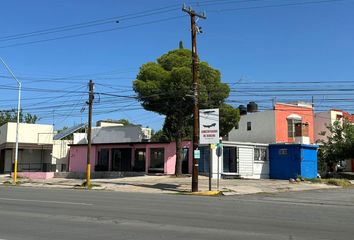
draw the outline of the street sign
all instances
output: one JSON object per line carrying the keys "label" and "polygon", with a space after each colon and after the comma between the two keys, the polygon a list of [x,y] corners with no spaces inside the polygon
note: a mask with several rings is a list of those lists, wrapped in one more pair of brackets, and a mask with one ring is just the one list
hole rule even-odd
{"label": "street sign", "polygon": [[215,144],[219,142],[219,109],[202,109],[200,110],[199,111],[199,143],[202,144]]}
{"label": "street sign", "polygon": [[200,159],[200,151],[201,150],[197,149],[195,150],[194,151],[194,158],[196,159]]}
{"label": "street sign", "polygon": [[216,149],[216,154],[218,157],[222,156],[223,149],[222,145],[218,145]]}

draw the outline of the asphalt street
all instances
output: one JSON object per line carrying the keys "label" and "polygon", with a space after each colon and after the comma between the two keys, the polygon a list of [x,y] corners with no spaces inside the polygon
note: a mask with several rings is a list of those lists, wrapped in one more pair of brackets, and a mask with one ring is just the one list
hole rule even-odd
{"label": "asphalt street", "polygon": [[27,239],[205,239],[284,239],[288,240],[305,239],[353,239],[354,233],[354,189],[344,189],[298,192],[221,197],[205,197],[165,194],[132,193],[100,191],[50,189],[16,187],[0,187],[0,239],[12,240]]}

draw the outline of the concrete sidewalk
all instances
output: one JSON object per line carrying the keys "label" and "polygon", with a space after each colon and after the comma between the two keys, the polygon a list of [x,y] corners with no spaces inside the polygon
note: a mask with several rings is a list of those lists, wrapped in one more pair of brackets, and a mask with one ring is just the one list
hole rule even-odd
{"label": "concrete sidewalk", "polygon": [[[158,193],[183,193],[190,192],[191,188],[191,177],[189,176],[180,177],[168,176],[147,175],[145,176],[130,177],[107,179],[92,179],[91,181],[93,189],[100,190],[118,191],[127,192]],[[252,194],[259,193],[271,193],[291,191],[299,191],[321,189],[339,188],[338,187],[324,184],[316,184],[308,182],[290,183],[286,180],[271,180],[267,179],[257,180],[235,179],[220,179],[220,189],[224,195]],[[20,186],[31,187],[56,188],[76,188],[80,189],[84,180],[78,179],[55,178],[46,180],[33,180],[21,178],[17,180]],[[199,191],[208,191],[208,178],[203,176],[199,176]],[[0,175],[0,185],[9,185],[11,178],[7,175]],[[212,185],[212,190],[216,190],[216,180],[213,180]]]}

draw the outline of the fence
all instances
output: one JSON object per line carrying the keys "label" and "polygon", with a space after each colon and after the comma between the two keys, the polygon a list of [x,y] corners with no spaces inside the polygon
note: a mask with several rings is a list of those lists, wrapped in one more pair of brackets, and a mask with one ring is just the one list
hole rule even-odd
{"label": "fence", "polygon": [[17,171],[20,172],[58,172],[56,171],[62,172],[68,170],[65,168],[67,168],[66,164],[60,164],[42,163],[38,163],[32,162],[30,163],[18,163],[18,167]]}

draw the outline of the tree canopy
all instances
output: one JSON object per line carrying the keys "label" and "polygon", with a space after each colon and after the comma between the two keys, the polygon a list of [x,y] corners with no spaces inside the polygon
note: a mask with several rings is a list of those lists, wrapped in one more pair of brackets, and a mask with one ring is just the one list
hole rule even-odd
{"label": "tree canopy", "polygon": [[163,130],[159,130],[155,132],[152,132],[151,142],[170,142],[170,139],[168,135],[167,137],[167,135]]}
{"label": "tree canopy", "polygon": [[[183,48],[180,42],[180,48],[168,52],[157,59],[157,62],[149,62],[142,65],[136,79],[133,83],[133,89],[137,93],[138,99],[146,110],[152,111],[166,116],[163,131],[174,140],[176,141],[176,152],[179,153],[181,140],[185,137],[191,135],[192,123],[193,93],[192,88],[191,55],[191,51]],[[214,108],[220,108],[220,123],[222,136],[227,134],[239,121],[239,114],[238,110],[229,105],[225,104],[225,100],[229,95],[230,90],[227,84],[221,82],[221,75],[219,71],[213,68],[206,62],[202,62],[198,65],[199,75],[199,109]],[[176,175],[180,174],[181,168],[179,164],[179,154],[177,154],[176,169]]]}
{"label": "tree canopy", "polygon": [[[17,110],[13,109],[9,111],[0,111],[0,126],[8,122],[17,122]],[[21,109],[20,113],[19,122],[24,123],[36,123],[39,119],[36,115],[28,113],[27,112],[24,116],[22,111]]]}
{"label": "tree canopy", "polygon": [[[336,121],[331,125],[327,126],[328,133],[327,135],[327,139],[319,142],[321,144],[319,150],[319,164],[321,170],[330,169],[328,170],[333,171],[336,165],[341,161],[354,158],[354,125],[350,123],[345,119],[342,121]],[[325,131],[322,135],[326,135]]]}
{"label": "tree canopy", "polygon": [[125,126],[129,125],[133,125],[133,123],[132,123],[127,119],[120,119],[116,122],[123,124]]}

